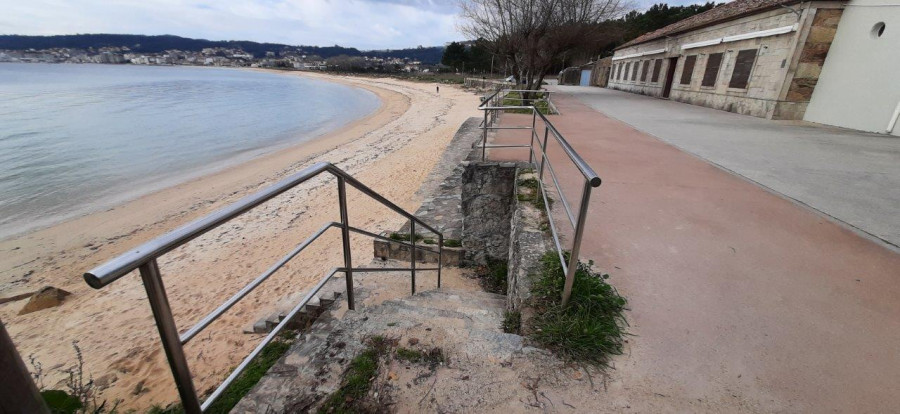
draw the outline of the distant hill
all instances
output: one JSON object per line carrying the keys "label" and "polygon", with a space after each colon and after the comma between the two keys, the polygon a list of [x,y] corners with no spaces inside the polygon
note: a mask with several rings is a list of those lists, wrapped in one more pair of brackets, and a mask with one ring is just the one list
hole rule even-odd
{"label": "distant hill", "polygon": [[299,46],[271,43],[260,43],[249,41],[215,41],[187,38],[171,35],[159,35],[155,36],[114,34],[78,34],[74,35],[40,36],[0,35],[0,49],[16,50],[60,48],[87,49],[92,48],[125,46],[138,53],[156,53],[173,49],[188,51],[199,51],[205,48],[223,47],[230,48],[240,48],[256,57],[263,57],[268,51],[277,53],[286,49],[309,55],[318,55],[326,58],[340,55],[403,58],[419,60],[427,64],[436,64],[440,62],[444,47],[424,47],[392,50],[362,51],[355,48],[347,48],[339,46]]}

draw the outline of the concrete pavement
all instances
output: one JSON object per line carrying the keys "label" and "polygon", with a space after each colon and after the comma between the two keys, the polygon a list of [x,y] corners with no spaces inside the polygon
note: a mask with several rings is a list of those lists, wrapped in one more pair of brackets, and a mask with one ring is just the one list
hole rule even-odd
{"label": "concrete pavement", "polygon": [[554,89],[575,97],[591,107],[651,135],[819,211],[860,231],[881,240],[896,249],[900,246],[900,138],[799,122],[771,121],[708,108],[602,88],[559,86]]}
{"label": "concrete pavement", "polygon": [[[614,358],[615,371],[599,392],[611,412],[893,412],[900,406],[900,255],[813,211],[593,109],[572,96],[563,95],[553,98],[563,114],[551,120],[603,179],[603,184],[593,192],[581,257],[595,260],[597,267],[611,274],[610,282],[629,299],[632,337],[625,355]],[[553,143],[548,149],[568,200],[576,206],[582,178]],[[773,151],[757,168],[759,177],[768,177],[767,168],[785,170],[773,138],[758,136]],[[495,137],[495,144],[528,143],[521,131],[504,130]],[[497,149],[490,152],[491,159],[527,159],[527,153],[517,149]],[[531,125],[531,116],[504,115],[503,125]],[[757,122],[743,119],[731,126],[718,125],[743,137],[742,129]],[[652,101],[645,110],[643,104],[631,103],[633,109],[651,117],[659,117]],[[753,148],[735,147],[734,163],[748,159]],[[690,124],[714,124],[725,121],[693,119]],[[709,145],[711,154],[721,150],[719,145]],[[563,225],[556,202],[556,223]],[[833,161],[835,171],[847,165]],[[743,140],[722,137],[740,144]],[[790,175],[778,179],[788,183]]]}

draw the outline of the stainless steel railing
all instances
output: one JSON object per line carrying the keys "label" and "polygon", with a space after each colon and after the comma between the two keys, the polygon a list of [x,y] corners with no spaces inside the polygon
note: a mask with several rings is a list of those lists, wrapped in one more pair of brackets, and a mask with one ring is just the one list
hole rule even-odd
{"label": "stainless steel railing", "polygon": [[[479,107],[484,113],[484,118],[481,124],[482,132],[482,161],[487,159],[487,148],[529,148],[529,160],[539,171],[538,178],[552,237],[566,278],[562,299],[564,305],[568,303],[571,293],[575,273],[578,267],[579,256],[592,188],[600,186],[601,180],[591,167],[571,146],[562,135],[544,115],[533,105],[522,105],[525,101],[524,93],[545,95],[549,105],[549,91],[540,91],[504,89],[487,96]],[[572,209],[564,194],[555,170],[547,155],[547,146],[550,136],[559,145],[584,178],[580,203],[577,214],[573,214]],[[548,171],[564,208],[566,217],[575,232],[569,259],[567,263],[557,227],[552,217],[544,183],[545,171]],[[488,134],[492,130],[530,130],[530,140],[529,144],[493,145],[487,144]],[[531,126],[499,126],[498,121],[502,113],[509,110],[523,110],[530,111],[532,116]],[[538,119],[544,124],[543,142],[539,136],[537,124]],[[538,164],[535,149],[536,141],[539,146],[541,156]],[[506,96],[512,92],[520,94],[521,98],[510,98]],[[508,101],[519,103],[519,105],[504,105]]]}
{"label": "stainless steel railing", "polygon": [[[101,265],[84,274],[85,281],[96,290],[102,288],[138,268],[144,285],[161,339],[185,412],[191,414],[205,412],[249,364],[303,308],[327,282],[340,272],[345,273],[348,307],[355,310],[352,276],[354,272],[411,271],[411,291],[415,295],[417,271],[437,271],[437,288],[441,285],[443,234],[374,191],[331,163],[321,162],[302,170],[270,187],[248,196],[222,209],[148,242]],[[327,223],[251,282],[185,332],[180,334],[174,320],[157,261],[159,257],[290,189],[323,173],[329,173],[337,178],[338,202],[341,222]],[[190,340],[332,227],[341,229],[343,256],[343,266],[331,269],[260,343],[202,403],[198,397],[184,353],[184,347]],[[346,184],[410,220],[410,242],[397,241],[350,225],[347,210]],[[385,240],[411,247],[410,268],[353,268],[349,232]],[[416,223],[438,236],[438,247],[436,251],[416,244]],[[431,268],[416,268],[416,249],[438,254],[438,266]]]}

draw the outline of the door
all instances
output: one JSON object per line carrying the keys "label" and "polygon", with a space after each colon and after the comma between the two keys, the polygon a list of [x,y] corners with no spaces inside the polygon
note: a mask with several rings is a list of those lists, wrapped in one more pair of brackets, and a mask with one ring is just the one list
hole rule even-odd
{"label": "door", "polygon": [[663,89],[662,98],[669,98],[672,87],[674,80],[675,71],[678,58],[674,57],[675,58],[667,58],[668,63],[667,68],[665,81]]}
{"label": "door", "polygon": [[590,86],[590,80],[592,71],[590,70],[582,70],[581,73],[580,81],[579,85],[582,86]]}

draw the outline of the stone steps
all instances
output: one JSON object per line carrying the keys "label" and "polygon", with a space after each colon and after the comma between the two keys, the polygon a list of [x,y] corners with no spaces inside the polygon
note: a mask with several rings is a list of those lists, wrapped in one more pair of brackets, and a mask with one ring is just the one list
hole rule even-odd
{"label": "stone steps", "polygon": [[[286,326],[286,328],[298,330],[310,327],[315,321],[325,310],[339,299],[342,294],[341,292],[333,292],[329,295],[315,295],[303,308]],[[244,329],[243,333],[248,334],[260,334],[269,333],[288,316],[289,309],[281,309],[270,314],[254,322],[251,327]]]}
{"label": "stone steps", "polygon": [[351,360],[365,348],[366,339],[379,336],[396,339],[399,346],[425,349],[438,346],[453,366],[487,366],[510,360],[523,350],[523,337],[502,332],[501,326],[506,305],[506,296],[485,292],[448,289],[421,291],[415,295],[386,301],[374,306],[358,307],[357,311],[344,313],[341,320],[326,315],[307,332],[302,335],[286,356],[269,371],[279,373],[265,376],[253,391],[245,397],[233,412],[282,412],[305,411],[319,403],[339,386],[342,374]]}

